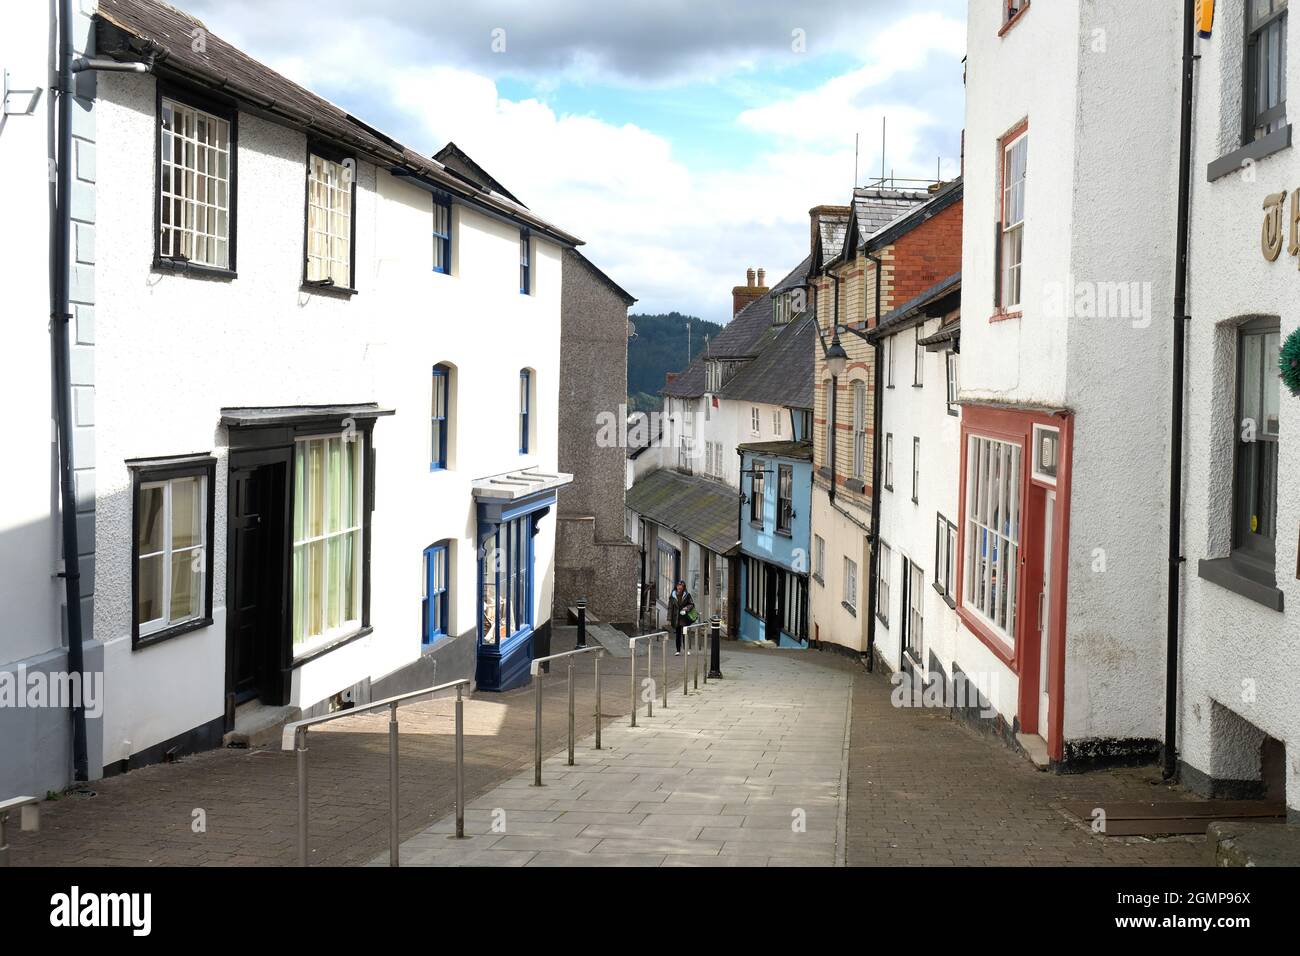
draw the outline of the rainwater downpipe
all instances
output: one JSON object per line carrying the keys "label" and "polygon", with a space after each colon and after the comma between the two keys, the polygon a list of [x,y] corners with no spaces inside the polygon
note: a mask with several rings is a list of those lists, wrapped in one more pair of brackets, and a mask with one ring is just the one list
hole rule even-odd
{"label": "rainwater downpipe", "polygon": [[[870,580],[866,582],[868,591],[867,652],[867,672],[874,671],[874,654],[876,633],[877,607],[876,582],[878,578],[879,544],[880,499],[881,495],[882,439],[881,435],[883,395],[882,387],[883,357],[877,340],[873,345],[873,420],[871,529],[869,533],[870,553]],[[874,265],[874,318],[871,328],[878,329],[881,315],[882,260],[866,251],[866,256]]]}
{"label": "rainwater downpipe", "polygon": [[1176,737],[1177,727],[1179,619],[1182,554],[1181,545],[1185,340],[1188,318],[1186,306],[1187,267],[1192,146],[1191,131],[1194,83],[1195,41],[1195,0],[1184,0],[1179,169],[1175,277],[1173,303],[1173,364],[1172,375],[1170,480],[1165,707],[1164,780],[1173,779],[1177,773]]}

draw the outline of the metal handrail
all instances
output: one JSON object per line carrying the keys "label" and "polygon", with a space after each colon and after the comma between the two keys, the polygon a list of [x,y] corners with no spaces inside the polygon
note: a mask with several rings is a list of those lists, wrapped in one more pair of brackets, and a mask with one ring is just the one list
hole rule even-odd
{"label": "metal handrail", "polygon": [[6,826],[9,814],[15,810],[20,810],[20,829],[24,831],[35,831],[39,829],[39,798],[31,796],[19,796],[0,802],[0,868],[8,867],[10,852],[6,836]]}
{"label": "metal handrail", "polygon": [[[691,667],[694,684],[694,689],[698,690],[700,682],[700,657],[704,653],[703,648],[707,642],[705,638],[710,624],[707,619],[685,627],[683,632],[686,637],[687,655],[688,659],[694,657]],[[707,686],[708,678],[708,668],[704,667],[704,682]],[[686,681],[685,666],[684,662],[684,685]]]}
{"label": "metal handrail", "polygon": [[464,803],[463,688],[471,683],[467,677],[450,682],[397,695],[322,716],[296,721],[285,726],[282,735],[282,750],[296,750],[298,778],[298,854],[300,866],[308,866],[308,832],[307,735],[310,728],[332,721],[388,708],[390,713],[389,731],[390,805],[390,866],[399,866],[398,795],[398,733],[397,710],[399,704],[452,688],[456,688],[455,725],[456,777],[456,837],[464,838]]}
{"label": "metal handrail", "polygon": [[595,652],[595,689],[596,709],[595,750],[601,750],[601,696],[600,661],[606,651],[602,646],[593,644],[572,650],[534,659],[529,668],[535,687],[535,786],[541,787],[543,683],[541,677],[541,666],[557,659],[567,658],[568,712],[568,766],[574,766],[575,736],[575,687],[573,679],[573,658],[578,655]]}
{"label": "metal handrail", "polygon": [[[665,644],[663,651],[665,678],[666,684],[666,642],[668,635],[668,631],[660,631],[628,638],[631,656],[631,726],[636,727],[638,705],[637,700],[636,666],[637,650],[637,642],[643,640],[647,642],[647,672],[653,685],[653,643],[656,639]],[[647,700],[647,717],[653,717],[653,704],[654,696],[653,692]]]}

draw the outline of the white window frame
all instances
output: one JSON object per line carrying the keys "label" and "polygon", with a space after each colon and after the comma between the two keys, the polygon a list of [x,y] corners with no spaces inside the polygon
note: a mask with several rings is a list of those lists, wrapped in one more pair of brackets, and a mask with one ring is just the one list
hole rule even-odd
{"label": "white window frame", "polygon": [[[355,616],[342,618],[333,628],[328,625],[329,595],[325,587],[320,587],[322,606],[320,615],[325,628],[319,633],[309,634],[305,607],[301,642],[298,633],[297,608],[293,608],[296,576],[291,569],[290,607],[291,621],[291,647],[295,659],[304,656],[340,637],[356,632],[362,626],[365,567],[364,555],[365,539],[364,493],[366,460],[364,442],[356,433],[326,433],[295,438],[294,462],[295,511],[298,505],[297,494],[299,458],[298,448],[314,441],[323,442],[322,461],[322,509],[326,508],[330,497],[328,456],[330,439],[341,439],[344,452],[355,456],[352,492],[354,523],[346,527],[325,531],[327,512],[321,515],[321,534],[311,535],[307,507],[315,502],[303,503],[302,537],[298,538],[298,528],[293,529],[291,564],[297,561],[299,547],[306,548],[313,544],[355,535],[353,558],[353,597]],[[306,549],[303,553],[303,593],[304,600],[311,590],[307,577]],[[320,565],[322,575],[328,576],[328,545]],[[309,464],[309,448],[303,447],[302,466],[305,470]],[[346,596],[340,588],[339,597],[341,615],[345,606]],[[309,475],[304,472],[301,482],[305,491]]]}
{"label": "white window frame", "polygon": [[915,329],[914,354],[914,387],[923,387],[924,383],[924,360],[925,350],[921,343],[923,336],[923,326],[917,325]]}
{"label": "white window frame", "polygon": [[[161,100],[158,183],[159,215],[157,225],[159,259],[184,260],[211,268],[230,269],[233,259],[232,203],[233,197],[231,142],[231,123],[227,119],[164,96]],[[202,139],[199,133],[200,124],[205,132]]]}
{"label": "white window frame", "polygon": [[819,535],[814,535],[813,576],[819,583],[824,585],[825,561],[825,540]]}
{"label": "white window frame", "polygon": [[876,583],[877,593],[876,614],[881,623],[888,627],[891,595],[890,580],[890,568],[892,560],[892,549],[887,543],[881,540],[878,547],[877,564],[877,576]]}
{"label": "white window frame", "polygon": [[894,336],[888,335],[884,338],[885,352],[884,362],[886,377],[886,388],[895,388],[894,361]]}
{"label": "white window frame", "polygon": [[915,504],[919,502],[919,485],[920,481],[919,472],[920,437],[915,435],[913,439],[912,452],[913,465],[912,474],[912,500]]}
{"label": "white window frame", "polygon": [[845,555],[843,559],[844,587],[844,604],[855,613],[857,609],[857,563]]}
{"label": "white window frame", "polygon": [[[999,175],[1001,186],[999,217],[1002,225],[999,240],[1002,246],[1000,255],[1001,273],[998,305],[1004,310],[1013,310],[1021,307],[1023,285],[1021,275],[1024,256],[1024,231],[1027,185],[1028,128],[1001,144]],[[1024,153],[1024,165],[1018,177],[1013,180],[1012,151],[1023,147]],[[1008,212],[1014,203],[1014,192],[1019,189],[1019,218],[1009,221]],[[1011,254],[1014,249],[1016,253],[1014,261]]]}
{"label": "white window frame", "polygon": [[[161,581],[162,615],[149,621],[138,621],[137,634],[141,638],[193,621],[205,619],[208,615],[207,592],[208,474],[192,474],[153,481],[142,481],[139,486],[142,498],[143,492],[158,488],[163,488],[161,548],[157,550],[138,553],[135,560],[136,581],[140,579],[140,564],[147,559],[160,557],[162,565]],[[195,505],[199,521],[198,543],[180,548],[173,548],[173,489],[176,482],[197,481]],[[175,555],[187,553],[198,558],[198,574],[195,585],[198,602],[196,612],[182,617],[172,618],[172,566]],[[133,522],[133,534],[138,534],[138,523],[141,517],[137,515]],[[133,615],[139,616],[139,603],[133,609]]]}
{"label": "white window frame", "polygon": [[1033,468],[1032,473],[1034,480],[1054,487],[1057,482],[1056,476],[1040,470],[1042,445],[1042,438],[1048,436],[1055,436],[1054,448],[1057,457],[1056,466],[1059,475],[1060,455],[1060,430],[1049,426],[1034,424],[1032,428],[1033,446],[1032,460]]}
{"label": "white window frame", "polygon": [[1023,450],[1019,443],[973,433],[967,437],[966,496],[962,606],[999,637],[1014,646],[1018,610],[1016,601],[1022,528],[1021,477]]}
{"label": "white window frame", "polygon": [[852,408],[853,442],[853,479],[864,480],[866,462],[867,435],[866,420],[866,400],[867,392],[865,380],[855,380],[852,385],[853,404]]}
{"label": "white window frame", "polygon": [[335,161],[314,152],[308,152],[308,182],[307,237],[305,279],[308,283],[327,283],[338,288],[348,289],[352,287],[352,229],[353,195],[355,187],[354,165]]}
{"label": "white window frame", "polygon": [[773,432],[776,437],[782,437],[782,426],[781,422],[782,412],[776,409],[773,413]]}
{"label": "white window frame", "polygon": [[892,433],[887,433],[885,437],[884,482],[884,489],[893,492],[893,437]]}
{"label": "white window frame", "polygon": [[945,364],[947,379],[946,386],[948,413],[955,416],[959,414],[957,407],[957,403],[959,388],[959,353],[951,350],[945,353]]}
{"label": "white window frame", "polygon": [[760,434],[760,414],[758,406],[751,406],[751,426],[752,434],[756,436]]}

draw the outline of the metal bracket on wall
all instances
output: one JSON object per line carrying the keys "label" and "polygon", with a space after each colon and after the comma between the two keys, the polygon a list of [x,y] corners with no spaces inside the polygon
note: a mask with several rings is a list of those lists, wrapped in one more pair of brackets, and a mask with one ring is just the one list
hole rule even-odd
{"label": "metal bracket on wall", "polygon": [[[9,72],[6,68],[3,72],[3,115],[31,115],[35,110],[43,91],[41,87],[26,89],[11,88]],[[24,97],[27,104],[23,107]]]}

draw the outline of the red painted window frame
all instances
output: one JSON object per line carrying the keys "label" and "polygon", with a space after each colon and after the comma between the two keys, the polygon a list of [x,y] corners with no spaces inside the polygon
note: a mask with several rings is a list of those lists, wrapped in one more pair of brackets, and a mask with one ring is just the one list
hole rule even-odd
{"label": "red painted window frame", "polygon": [[[1002,134],[997,141],[997,166],[995,204],[997,229],[997,245],[994,251],[995,272],[994,285],[996,292],[996,300],[990,322],[1022,317],[1023,313],[1023,279],[1022,282],[1022,302],[1017,304],[1013,309],[1008,309],[1002,305],[1002,274],[1003,268],[1002,245],[1004,238],[1005,189],[1007,148],[1019,138],[1028,135],[1029,121],[1027,116]],[[1023,255],[1022,257],[1022,277],[1023,275]]]}
{"label": "red painted window frame", "polygon": [[998,32],[999,37],[1004,36],[1025,16],[1031,4],[1031,0],[1024,0],[1023,6],[1013,15],[1009,17],[1005,16],[1007,9],[1008,0],[1001,0],[1003,7],[1003,22]]}
{"label": "red painted window frame", "polygon": [[[1027,598],[1031,585],[1041,587],[1042,571],[1041,516],[1031,512],[1031,500],[1051,489],[1057,493],[1052,531],[1053,551],[1051,602],[1044,612],[1047,619],[1049,703],[1047,750],[1055,760],[1062,756],[1065,616],[1068,593],[1068,557],[1073,436],[1073,415],[1067,411],[1055,414],[964,403],[962,410],[959,478],[956,611],[964,626],[1018,677],[1017,714],[1023,727],[1038,726],[1039,677],[1037,664],[1040,651],[1038,623]],[[1017,576],[1017,619],[1013,645],[1009,646],[979,615],[965,607],[965,577],[967,474],[969,439],[972,435],[1016,443],[1022,447],[1020,485],[1021,503],[1020,570]],[[1036,424],[1059,431],[1058,470],[1055,484],[1033,477],[1033,429]]]}

